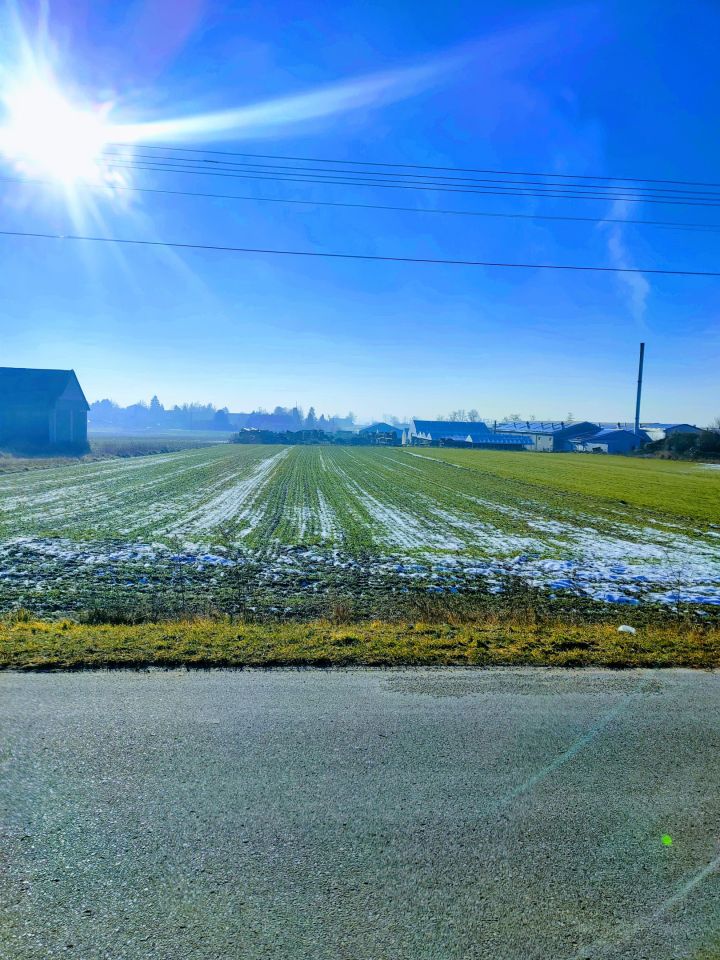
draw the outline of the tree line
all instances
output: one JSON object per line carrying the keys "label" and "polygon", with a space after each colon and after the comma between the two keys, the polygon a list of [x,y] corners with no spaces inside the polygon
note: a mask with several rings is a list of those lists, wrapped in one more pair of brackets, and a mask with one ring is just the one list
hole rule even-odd
{"label": "tree line", "polygon": [[306,415],[299,405],[289,408],[277,406],[271,411],[259,408],[250,412],[231,413],[227,407],[217,409],[213,404],[187,403],[166,408],[154,395],[149,403],[143,401],[124,407],[107,398],[91,403],[89,416],[91,428],[111,428],[123,431],[202,430],[234,431],[245,427],[249,428],[282,432],[293,432],[303,430],[317,430],[331,432],[354,429],[355,416],[351,411],[346,416],[318,414],[312,405]]}

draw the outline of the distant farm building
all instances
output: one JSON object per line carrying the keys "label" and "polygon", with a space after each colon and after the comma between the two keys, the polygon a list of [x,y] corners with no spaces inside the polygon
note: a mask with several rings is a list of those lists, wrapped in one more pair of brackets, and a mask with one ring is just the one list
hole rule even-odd
{"label": "distant farm building", "polygon": [[590,437],[577,441],[573,447],[579,452],[614,454],[626,454],[638,449],[650,440],[648,436],[643,430],[638,434],[631,430],[612,428],[605,428]]}
{"label": "distant farm building", "polygon": [[574,442],[593,435],[600,429],[600,424],[584,421],[575,422],[563,421],[514,421],[498,424],[497,429],[504,433],[516,433],[525,435],[530,438],[530,443],[524,448],[538,452],[568,452],[575,449]]}
{"label": "distant farm building", "polygon": [[403,442],[412,445],[426,445],[437,444],[466,445],[476,447],[512,449],[525,449],[531,441],[528,436],[517,433],[508,433],[493,430],[482,421],[434,421],[413,419],[403,437]]}
{"label": "distant farm building", "polygon": [[371,425],[360,430],[358,435],[365,440],[378,445],[391,445],[400,442],[403,434],[403,429],[384,422],[378,422]]}
{"label": "distant farm building", "polygon": [[73,370],[54,370],[0,367],[0,444],[35,450],[84,450],[87,446],[87,421],[89,406]]}
{"label": "distant farm building", "polygon": [[643,423],[641,426],[642,430],[648,435],[651,441],[663,440],[673,434],[701,434],[703,431],[699,427],[685,423]]}
{"label": "distant farm building", "polygon": [[[490,424],[480,421],[434,421],[413,419],[403,435],[403,443],[413,445],[438,445],[467,446],[491,449],[512,449],[539,452],[589,452],[619,454],[629,453],[649,442],[651,438],[649,431],[642,430],[638,433],[622,424],[603,424],[586,421],[515,421]],[[671,432],[681,432],[690,425],[674,424],[653,425]]]}

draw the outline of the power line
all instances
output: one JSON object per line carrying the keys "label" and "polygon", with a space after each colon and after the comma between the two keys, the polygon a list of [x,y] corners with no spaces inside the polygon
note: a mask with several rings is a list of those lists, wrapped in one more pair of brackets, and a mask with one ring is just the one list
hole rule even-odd
{"label": "power line", "polygon": [[[250,173],[272,173],[280,177],[288,177],[290,172],[330,181],[334,179],[346,181],[351,177],[370,184],[389,185],[416,185],[422,188],[432,187],[459,188],[466,183],[479,192],[490,191],[494,186],[525,195],[537,193],[555,196],[566,194],[573,198],[579,198],[626,199],[634,200],[655,197],[682,202],[684,195],[697,200],[720,200],[720,194],[714,193],[625,186],[624,187],[566,183],[551,184],[540,181],[522,181],[503,179],[443,178],[381,172],[362,170],[352,170],[344,171],[327,168],[302,167],[252,163],[220,163],[210,160],[196,160],[173,156],[160,156],[141,154],[126,155],[118,153],[108,155],[114,160],[120,160],[130,164],[139,165],[138,160],[149,166],[166,166],[172,170],[233,173],[239,168]],[[212,164],[214,171],[208,171],[208,164]],[[634,192],[617,193],[621,190]]]}
{"label": "power line", "polygon": [[[720,231],[720,224],[604,217],[550,215],[416,207],[342,201],[307,200],[249,195],[226,194],[144,187],[128,185],[105,184],[99,183],[84,183],[83,187],[111,191],[133,192],[212,199],[264,202],[293,205],[367,209],[406,212],[422,214],[465,216],[485,218],[516,219],[571,222],[584,222],[596,224],[612,223],[707,231],[715,232]],[[0,182],[31,184],[56,185],[56,181],[33,178],[0,177]]]}
{"label": "power line", "polygon": [[330,179],[325,175],[321,177],[294,177],[283,175],[267,175],[256,173],[246,173],[226,172],[218,170],[198,170],[193,168],[172,166],[159,163],[146,162],[140,163],[119,163],[113,162],[105,165],[110,169],[148,170],[152,172],[204,176],[211,176],[235,179],[298,183],[311,183],[325,185],[378,187],[382,189],[396,189],[459,193],[473,195],[513,196],[558,199],[601,200],[607,202],[619,200],[635,203],[641,202],[668,205],[694,206],[714,208],[720,206],[720,202],[694,201],[678,199],[667,199],[609,194],[587,194],[553,193],[538,190],[508,189],[497,190],[476,188],[472,189],[438,185],[430,185],[424,186],[399,182],[392,182]]}
{"label": "power line", "polygon": [[306,257],[442,265],[548,270],[584,271],[606,273],[621,273],[705,277],[720,277],[720,271],[698,271],[652,268],[609,267],[605,266],[468,260],[377,255],[246,247],[126,238],[4,230],[0,230],[0,236],[124,244],[144,246],[280,256]]}
{"label": "power line", "polygon": [[106,150],[104,155],[134,163],[139,159],[156,163],[182,164],[190,169],[210,164],[224,170],[240,168],[280,171],[302,172],[314,176],[321,174],[342,176],[361,176],[365,178],[392,177],[401,182],[419,181],[423,184],[434,183],[449,186],[466,183],[483,186],[490,185],[504,185],[524,188],[532,186],[556,190],[567,189],[581,191],[605,191],[623,189],[654,196],[677,195],[708,199],[720,199],[720,193],[638,186],[606,187],[598,185],[566,183],[549,184],[542,181],[512,180],[505,178],[479,178],[424,174],[397,174],[385,171],[358,170],[346,171],[324,167],[303,167],[273,164],[240,162],[224,162],[203,158],[197,160],[171,155],[142,154],[135,151],[110,153]]}
{"label": "power line", "polygon": [[[720,188],[720,182],[713,182],[675,179],[664,179],[640,177],[621,177],[601,175],[565,174],[550,172],[524,171],[484,168],[473,168],[429,165],[409,163],[345,160],[317,157],[303,157],[283,155],[268,155],[231,151],[226,151],[154,144],[135,144],[141,149],[146,149],[254,158],[259,159],[286,160],[298,162],[328,162],[340,165],[356,165],[413,169],[438,170],[454,172],[484,173],[508,176],[526,177],[533,176],[549,178],[610,181],[628,183],[641,183],[672,184],[688,186],[706,186]],[[113,143],[108,146],[127,148],[127,144]]]}

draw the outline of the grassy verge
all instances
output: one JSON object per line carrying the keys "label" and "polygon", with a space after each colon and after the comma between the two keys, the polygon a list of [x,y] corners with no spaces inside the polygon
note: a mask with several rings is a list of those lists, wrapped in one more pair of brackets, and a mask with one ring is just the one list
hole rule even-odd
{"label": "grassy verge", "polygon": [[459,625],[449,624],[371,622],[339,626],[330,622],[253,624],[205,620],[116,625],[99,625],[29,620],[0,622],[0,669],[43,670],[161,666],[211,667],[460,665],[467,666],[652,667],[720,668],[720,627],[649,626],[638,629],[637,634],[617,633],[617,627],[605,624],[561,625],[495,621]]}

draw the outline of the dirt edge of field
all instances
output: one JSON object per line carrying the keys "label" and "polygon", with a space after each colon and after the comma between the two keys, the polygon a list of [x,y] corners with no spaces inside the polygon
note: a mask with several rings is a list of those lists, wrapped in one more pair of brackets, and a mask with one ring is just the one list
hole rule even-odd
{"label": "dirt edge of field", "polygon": [[0,623],[0,669],[26,671],[161,667],[209,667],[262,668],[279,667],[530,666],[627,668],[650,667],[720,668],[720,627],[646,626],[633,633],[619,632],[615,625],[519,624],[512,623],[448,624],[368,622],[340,625],[326,621],[254,624],[202,619],[125,625],[93,625],[64,621],[49,622],[36,620]]}

